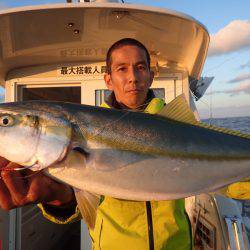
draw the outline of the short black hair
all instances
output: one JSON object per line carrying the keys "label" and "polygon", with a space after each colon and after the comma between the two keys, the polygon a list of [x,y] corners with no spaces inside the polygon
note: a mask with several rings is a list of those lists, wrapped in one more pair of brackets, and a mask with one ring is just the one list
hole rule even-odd
{"label": "short black hair", "polygon": [[111,58],[113,51],[117,49],[127,45],[131,45],[136,46],[142,49],[146,54],[146,58],[149,69],[150,69],[150,57],[149,53],[147,49],[142,43],[135,39],[131,38],[124,38],[120,40],[119,40],[112,45],[109,49],[106,56],[106,71],[109,75],[111,72],[111,68],[112,60]]}

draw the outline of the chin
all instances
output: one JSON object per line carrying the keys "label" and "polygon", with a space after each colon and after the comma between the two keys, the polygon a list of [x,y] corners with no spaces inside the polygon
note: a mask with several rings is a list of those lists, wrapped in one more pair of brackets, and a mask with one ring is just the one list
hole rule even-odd
{"label": "chin", "polygon": [[138,95],[134,94],[131,94],[125,99],[129,100],[125,103],[124,103],[126,106],[131,107],[138,107],[144,103],[142,100],[143,98],[137,94]]}
{"label": "chin", "polygon": [[141,102],[130,102],[129,104],[128,102],[126,106],[130,107],[137,108],[142,105]]}

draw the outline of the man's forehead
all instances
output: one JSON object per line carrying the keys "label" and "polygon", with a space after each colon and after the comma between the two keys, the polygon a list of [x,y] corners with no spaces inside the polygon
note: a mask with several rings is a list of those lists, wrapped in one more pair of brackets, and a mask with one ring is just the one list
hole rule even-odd
{"label": "man's forehead", "polygon": [[[131,56],[133,52],[133,56],[135,52],[136,56],[136,59],[137,57],[140,62],[146,62],[147,60],[146,52],[141,48],[135,45],[125,45],[115,49],[111,54],[112,62],[119,63],[125,63],[121,61],[125,59],[131,59]],[[131,54],[130,53],[131,50]],[[119,62],[120,61],[122,62]]]}
{"label": "man's forehead", "polygon": [[143,48],[140,47],[136,45],[131,45],[133,44],[129,45],[125,44],[126,45],[122,45],[118,47],[113,50],[112,54],[114,53],[118,53],[123,51],[126,50],[135,50],[139,52],[143,52],[145,55],[146,53]]}

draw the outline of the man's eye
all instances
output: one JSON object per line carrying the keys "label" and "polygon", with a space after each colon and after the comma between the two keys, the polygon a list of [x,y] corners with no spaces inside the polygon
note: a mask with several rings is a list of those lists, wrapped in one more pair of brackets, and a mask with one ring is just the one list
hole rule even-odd
{"label": "man's eye", "polygon": [[146,66],[144,65],[139,65],[137,66],[138,70],[145,70],[146,68]]}
{"label": "man's eye", "polygon": [[126,71],[126,67],[120,67],[119,66],[118,71],[122,71],[120,72]]}

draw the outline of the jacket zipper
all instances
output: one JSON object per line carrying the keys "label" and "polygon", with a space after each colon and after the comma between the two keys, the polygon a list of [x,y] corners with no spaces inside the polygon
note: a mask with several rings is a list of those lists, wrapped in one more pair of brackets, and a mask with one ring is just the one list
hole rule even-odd
{"label": "jacket zipper", "polygon": [[154,241],[153,230],[152,215],[152,211],[150,201],[146,201],[146,206],[147,216],[148,228],[149,244],[149,248],[150,250],[154,250]]}

